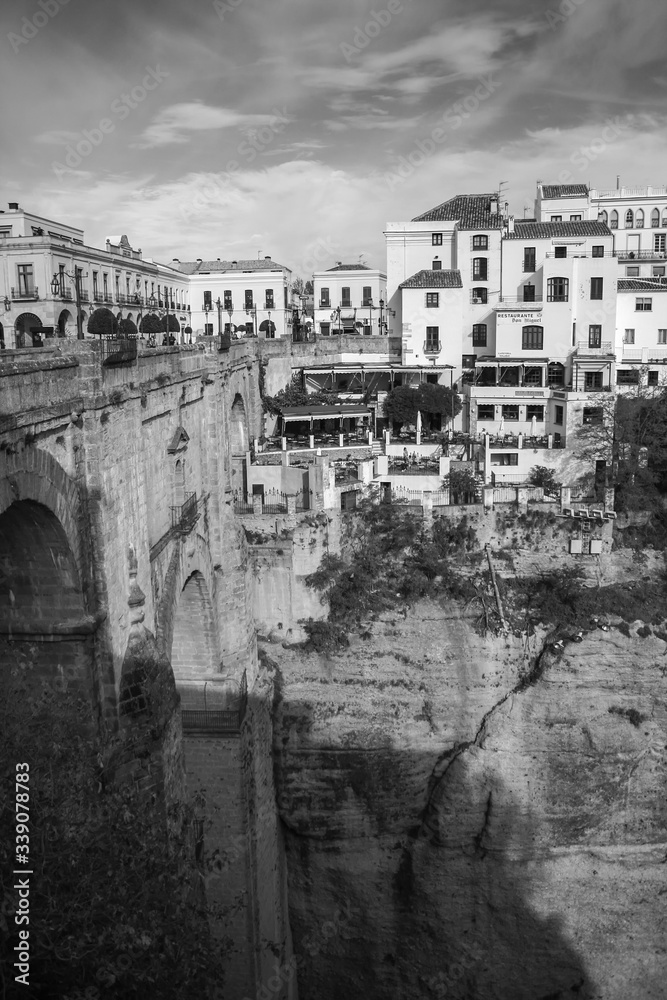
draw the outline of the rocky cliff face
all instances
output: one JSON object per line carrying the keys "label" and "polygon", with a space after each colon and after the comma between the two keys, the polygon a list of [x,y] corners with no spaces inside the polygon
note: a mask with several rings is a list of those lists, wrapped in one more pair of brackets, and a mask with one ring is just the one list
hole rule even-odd
{"label": "rocky cliff face", "polygon": [[386,617],[342,654],[326,658],[275,645],[265,647],[276,668],[275,777],[287,855],[291,925],[299,964],[300,1000],[455,998],[459,1000],[554,1000],[565,997],[653,1000],[663,997],[666,972],[667,808],[664,791],[667,760],[667,643],[655,636],[593,631],[580,643],[541,652],[541,637],[480,637],[471,619],[455,605],[423,602],[404,617]]}

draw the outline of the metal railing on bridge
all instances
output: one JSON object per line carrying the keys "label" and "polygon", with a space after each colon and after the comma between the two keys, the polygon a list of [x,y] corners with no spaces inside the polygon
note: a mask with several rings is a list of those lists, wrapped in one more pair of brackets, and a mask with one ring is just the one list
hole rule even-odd
{"label": "metal railing on bridge", "polygon": [[185,499],[183,505],[170,506],[171,514],[172,529],[180,528],[185,529],[191,527],[196,518],[197,510],[197,492],[185,493]]}
{"label": "metal railing on bridge", "polygon": [[128,338],[114,337],[101,337],[102,365],[109,366],[131,363],[137,360],[138,344],[137,337]]}
{"label": "metal railing on bridge", "polygon": [[[226,709],[181,709],[181,719],[183,731],[187,733],[238,734],[246,714],[247,704],[247,677],[245,670],[239,683],[238,705],[234,708]],[[206,685],[204,691],[204,700],[206,700]]]}

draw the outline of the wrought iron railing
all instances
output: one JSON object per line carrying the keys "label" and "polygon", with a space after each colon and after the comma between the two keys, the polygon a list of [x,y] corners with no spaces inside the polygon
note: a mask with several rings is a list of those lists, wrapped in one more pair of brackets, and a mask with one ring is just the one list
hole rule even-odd
{"label": "wrought iron railing", "polygon": [[[245,670],[239,683],[239,693],[236,708],[225,709],[182,709],[181,714],[182,727],[184,732],[199,732],[225,734],[234,733],[239,734],[247,709],[247,675]],[[204,698],[206,689],[204,686]]]}
{"label": "wrought iron railing", "polygon": [[19,301],[22,300],[32,300],[36,301],[40,299],[38,287],[34,286],[26,289],[17,289],[13,287],[11,289],[11,299]]}
{"label": "wrought iron railing", "polygon": [[192,526],[195,520],[197,512],[197,495],[195,491],[190,493],[185,493],[185,500],[183,505],[170,506],[172,523],[172,528],[177,528],[186,529]]}
{"label": "wrought iron railing", "polygon": [[617,251],[617,256],[619,260],[640,260],[663,259],[667,259],[667,251],[663,250],[635,250],[629,251]]}
{"label": "wrought iron railing", "polygon": [[102,358],[102,365],[109,366],[131,363],[137,359],[137,350],[138,342],[136,337],[131,338],[111,337],[101,338]]}
{"label": "wrought iron railing", "polygon": [[424,342],[423,354],[439,354],[441,351],[441,345],[440,341],[432,341],[428,340]]}

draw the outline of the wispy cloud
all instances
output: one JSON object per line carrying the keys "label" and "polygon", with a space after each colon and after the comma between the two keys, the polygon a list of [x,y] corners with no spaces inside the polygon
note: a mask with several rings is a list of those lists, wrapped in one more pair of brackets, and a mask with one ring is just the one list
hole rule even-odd
{"label": "wispy cloud", "polygon": [[190,142],[192,132],[222,130],[236,128],[247,130],[275,123],[278,113],[277,109],[273,114],[248,114],[228,108],[210,106],[198,101],[193,101],[172,105],[161,110],[133,145],[134,148],[145,149],[174,144],[184,144]]}

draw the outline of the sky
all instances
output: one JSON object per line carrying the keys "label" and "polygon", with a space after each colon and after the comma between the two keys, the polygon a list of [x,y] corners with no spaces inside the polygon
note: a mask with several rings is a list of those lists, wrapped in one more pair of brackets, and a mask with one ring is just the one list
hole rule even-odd
{"label": "sky", "polygon": [[537,180],[615,188],[618,175],[625,186],[667,184],[667,70],[664,59],[667,17],[665,0],[352,0],[112,0],[16,0],[0,10],[0,80],[3,96],[4,141],[0,145],[1,200],[84,229],[87,245],[103,246],[108,235],[126,234],[133,246],[155,260],[240,259],[269,255],[303,277],[340,261],[385,268],[384,231],[388,222],[406,221],[457,194],[500,191],[515,218],[532,217]]}

